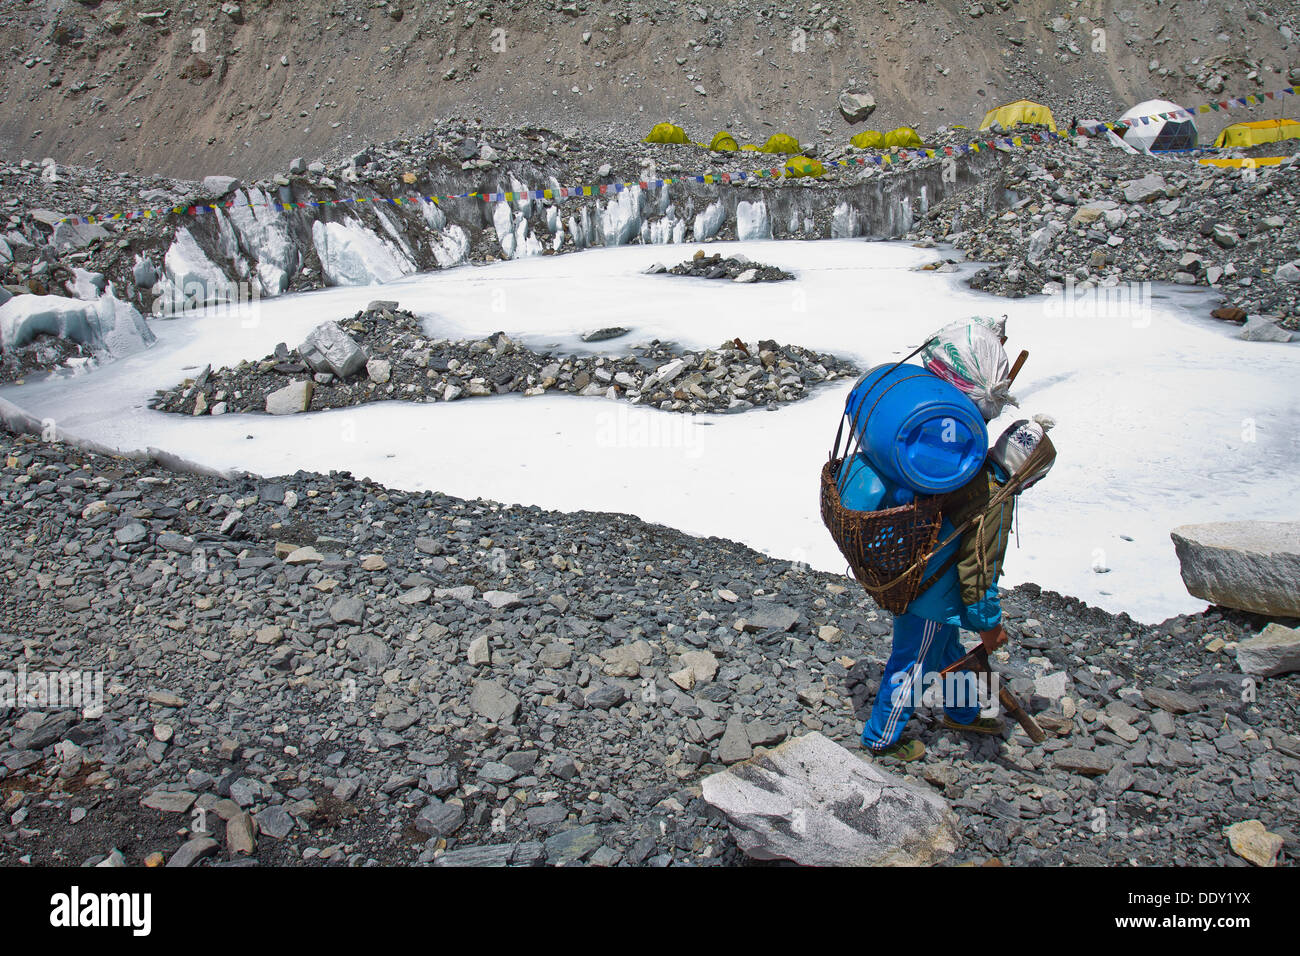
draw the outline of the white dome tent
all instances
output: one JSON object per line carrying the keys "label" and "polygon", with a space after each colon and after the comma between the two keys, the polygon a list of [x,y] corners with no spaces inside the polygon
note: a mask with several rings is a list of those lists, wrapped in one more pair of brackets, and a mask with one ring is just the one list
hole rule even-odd
{"label": "white dome tent", "polygon": [[[1148,100],[1133,107],[1121,116],[1119,122],[1132,124],[1123,135],[1123,140],[1131,146],[1144,152],[1154,152],[1191,149],[1198,145],[1198,131],[1190,112],[1167,100]],[[1160,114],[1167,114],[1171,119],[1163,119]]]}

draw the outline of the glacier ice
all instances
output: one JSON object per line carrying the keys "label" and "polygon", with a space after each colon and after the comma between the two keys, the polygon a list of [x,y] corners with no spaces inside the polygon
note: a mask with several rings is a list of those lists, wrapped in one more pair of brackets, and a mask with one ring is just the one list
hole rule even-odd
{"label": "glacier ice", "polygon": [[726,211],[721,202],[715,201],[694,217],[693,240],[702,242],[715,236],[725,220]]}
{"label": "glacier ice", "polygon": [[737,204],[736,214],[737,226],[737,238],[742,241],[772,238],[772,227],[765,202],[759,201],[751,203],[743,200]]}
{"label": "glacier ice", "polygon": [[600,214],[600,222],[605,246],[619,246],[626,245],[639,234],[641,226],[641,205],[643,192],[637,187],[619,193],[606,205]]}
{"label": "glacier ice", "polygon": [[255,260],[257,277],[263,294],[273,296],[286,291],[299,264],[299,254],[284,217],[271,204],[269,197],[259,189],[253,188],[247,192],[248,204],[239,203],[229,208],[230,220],[245,252]]}
{"label": "glacier ice", "polygon": [[229,301],[232,297],[233,283],[221,268],[209,259],[187,228],[181,228],[173,235],[173,240],[164,257],[164,278],[154,289],[156,295],[154,310],[155,314],[179,311],[202,304]]}
{"label": "glacier ice", "polygon": [[399,250],[355,220],[344,222],[314,222],[312,229],[313,244],[321,263],[323,273],[331,285],[352,286],[389,282],[416,271],[415,264]]}
{"label": "glacier ice", "polygon": [[452,225],[444,230],[433,242],[432,249],[435,258],[440,268],[448,268],[465,262],[469,249],[469,237],[459,225]]}
{"label": "glacier ice", "polygon": [[110,291],[94,300],[72,299],[60,296],[19,295],[0,306],[0,341],[6,349],[28,344],[37,334],[48,334],[76,342],[98,352],[104,352],[115,358],[143,349],[155,341],[155,336],[140,313],[131,304],[120,301]]}

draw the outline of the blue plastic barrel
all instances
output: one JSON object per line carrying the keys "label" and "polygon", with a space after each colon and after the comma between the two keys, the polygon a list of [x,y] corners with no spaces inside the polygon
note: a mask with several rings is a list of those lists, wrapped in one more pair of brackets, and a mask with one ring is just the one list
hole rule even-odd
{"label": "blue plastic barrel", "polygon": [[922,495],[945,493],[960,487],[973,477],[982,465],[988,450],[987,428],[978,409],[970,399],[952,385],[919,366],[885,364],[868,371],[858,380],[845,405],[863,452],[883,479]]}
{"label": "blue plastic barrel", "polygon": [[864,453],[859,452],[845,459],[842,463],[836,477],[841,503],[847,509],[866,512],[890,509],[907,503],[915,497],[909,490],[891,484],[884,480]]}

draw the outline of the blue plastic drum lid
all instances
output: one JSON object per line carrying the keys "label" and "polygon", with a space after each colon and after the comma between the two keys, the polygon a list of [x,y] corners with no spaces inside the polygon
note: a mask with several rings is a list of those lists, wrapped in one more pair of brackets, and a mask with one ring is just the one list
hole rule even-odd
{"label": "blue plastic drum lid", "polygon": [[919,366],[881,365],[863,375],[845,403],[864,453],[883,477],[918,494],[940,494],[960,487],[976,474],[989,450],[985,423],[974,403],[956,388]]}

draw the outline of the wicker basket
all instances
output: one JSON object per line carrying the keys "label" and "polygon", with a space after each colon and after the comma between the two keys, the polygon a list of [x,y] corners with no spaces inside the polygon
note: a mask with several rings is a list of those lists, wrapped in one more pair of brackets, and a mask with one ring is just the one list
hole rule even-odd
{"label": "wicker basket", "polygon": [[940,495],[920,497],[907,505],[881,511],[863,512],[846,509],[841,502],[836,480],[843,458],[832,458],[822,468],[820,496],[822,519],[856,578],[879,606],[895,614],[901,614],[917,596],[924,577],[928,557],[934,550],[942,520]]}

